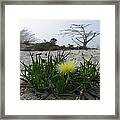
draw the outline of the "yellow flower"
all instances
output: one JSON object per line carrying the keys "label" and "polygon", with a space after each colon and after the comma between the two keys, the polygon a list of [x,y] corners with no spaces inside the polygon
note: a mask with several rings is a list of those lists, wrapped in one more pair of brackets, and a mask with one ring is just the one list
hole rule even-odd
{"label": "yellow flower", "polygon": [[67,73],[72,72],[75,68],[76,64],[75,66],[75,61],[67,61],[62,63],[61,62],[58,66],[58,69],[60,73]]}

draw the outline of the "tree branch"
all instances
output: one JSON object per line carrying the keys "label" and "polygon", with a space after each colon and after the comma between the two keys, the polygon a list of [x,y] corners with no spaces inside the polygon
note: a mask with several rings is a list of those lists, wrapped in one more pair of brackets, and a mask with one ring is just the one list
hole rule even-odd
{"label": "tree branch", "polygon": [[92,39],[100,34],[101,33],[93,33],[93,35],[90,39],[86,41],[87,43],[92,40]]}
{"label": "tree branch", "polygon": [[79,42],[83,43],[85,42],[81,41],[77,38],[76,38]]}
{"label": "tree branch", "polygon": [[91,32],[87,33],[87,37],[91,36],[89,35],[94,31],[89,31]]}
{"label": "tree branch", "polygon": [[73,42],[75,42],[78,46],[82,46],[79,44],[72,38]]}

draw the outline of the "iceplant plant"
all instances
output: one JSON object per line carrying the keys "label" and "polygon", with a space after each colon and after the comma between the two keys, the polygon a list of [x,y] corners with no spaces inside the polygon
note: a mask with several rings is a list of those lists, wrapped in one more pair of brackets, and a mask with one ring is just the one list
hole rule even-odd
{"label": "iceplant plant", "polygon": [[66,83],[67,85],[67,83],[70,78],[69,77],[70,72],[73,72],[76,66],[76,62],[73,60],[70,61],[70,60],[63,62],[59,64],[58,65],[57,67],[59,72],[64,75],[64,74],[67,75]]}

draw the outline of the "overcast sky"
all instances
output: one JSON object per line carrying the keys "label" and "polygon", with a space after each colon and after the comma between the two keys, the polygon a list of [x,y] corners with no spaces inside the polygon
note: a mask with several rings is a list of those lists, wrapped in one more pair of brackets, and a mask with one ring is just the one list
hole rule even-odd
{"label": "overcast sky", "polygon": [[[92,24],[86,28],[88,29],[86,30],[91,31],[100,32],[100,24],[99,20],[42,20],[30,19],[28,20],[21,20],[20,23],[20,30],[23,30],[21,29],[26,28],[34,33],[37,38],[41,40],[37,41],[40,42],[44,41],[44,39],[48,41],[50,41],[51,38],[56,38],[57,40],[57,44],[60,45],[66,45],[66,47],[69,44],[77,45],[72,41],[71,37],[58,35],[60,32],[60,30],[68,29],[69,28],[71,24]],[[100,45],[100,36],[98,36],[94,38],[93,41],[89,42],[88,47],[99,47]]]}

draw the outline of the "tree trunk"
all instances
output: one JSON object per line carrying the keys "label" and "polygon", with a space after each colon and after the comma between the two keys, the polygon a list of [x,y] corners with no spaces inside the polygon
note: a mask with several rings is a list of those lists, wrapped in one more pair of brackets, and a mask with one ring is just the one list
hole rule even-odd
{"label": "tree trunk", "polygon": [[86,49],[87,49],[87,43],[85,41],[83,44],[83,48]]}

